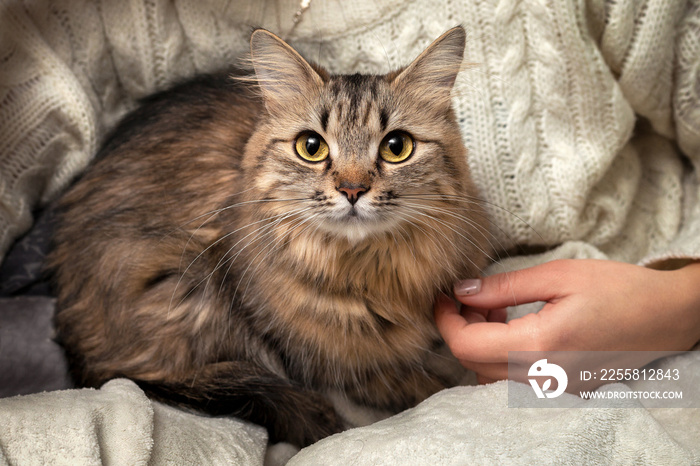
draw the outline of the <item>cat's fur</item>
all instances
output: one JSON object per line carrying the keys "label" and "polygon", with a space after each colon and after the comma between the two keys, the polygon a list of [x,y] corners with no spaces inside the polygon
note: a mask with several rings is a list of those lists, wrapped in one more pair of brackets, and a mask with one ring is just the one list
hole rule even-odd
{"label": "cat's fur", "polygon": [[[96,386],[113,377],[133,378],[152,395],[212,413],[236,415],[268,427],[272,441],[287,440],[303,446],[344,427],[323,392],[337,389],[356,403],[398,411],[455,382],[453,360],[438,353],[441,341],[432,320],[432,304],[439,291],[448,291],[456,278],[475,276],[484,264],[487,245],[484,212],[476,199],[449,94],[461,64],[465,38],[463,28],[454,28],[439,38],[408,67],[385,76],[333,76],[306,61],[273,34],[257,29],[250,40],[254,77],[237,72],[202,77],[151,98],[121,123],[104,147],[98,160],[63,198],[51,261],[58,293],[57,327],[79,383]],[[378,143],[392,130],[407,131],[415,140],[414,153],[403,163],[386,163],[378,157]],[[294,141],[301,132],[315,130],[327,141],[331,155],[321,163],[304,162],[295,152]]]}

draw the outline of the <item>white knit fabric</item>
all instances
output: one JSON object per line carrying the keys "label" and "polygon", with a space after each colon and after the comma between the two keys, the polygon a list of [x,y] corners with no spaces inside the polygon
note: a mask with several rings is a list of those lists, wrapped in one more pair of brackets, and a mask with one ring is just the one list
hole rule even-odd
{"label": "white knit fabric", "polygon": [[[494,219],[494,246],[504,249],[520,244],[555,246],[572,240],[594,247],[606,257],[633,262],[651,263],[674,257],[700,258],[698,178],[683,161],[686,156],[697,169],[700,164],[700,2],[671,0],[545,2],[506,0],[486,2],[443,0],[376,0],[364,2],[335,2],[315,0],[294,29],[292,19],[299,6],[296,0],[231,2],[143,0],[118,2],[79,0],[35,0],[31,2],[4,2],[0,10],[0,258],[14,239],[32,225],[31,210],[51,200],[88,164],[104,134],[136,100],[189,75],[226,66],[245,53],[251,24],[266,27],[289,39],[305,56],[336,72],[384,72],[409,62],[433,39],[453,24],[463,23],[468,32],[465,69],[456,83],[454,101],[474,175]],[[649,121],[634,126],[640,116]]]}

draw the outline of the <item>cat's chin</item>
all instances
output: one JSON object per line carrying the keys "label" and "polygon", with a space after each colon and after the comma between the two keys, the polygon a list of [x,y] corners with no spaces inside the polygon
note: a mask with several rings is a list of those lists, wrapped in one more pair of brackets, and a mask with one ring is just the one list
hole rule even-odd
{"label": "cat's chin", "polygon": [[335,219],[323,222],[322,229],[336,237],[345,239],[352,244],[357,244],[369,238],[383,235],[395,228],[394,222],[371,219],[367,219],[354,216],[347,216],[340,219]]}

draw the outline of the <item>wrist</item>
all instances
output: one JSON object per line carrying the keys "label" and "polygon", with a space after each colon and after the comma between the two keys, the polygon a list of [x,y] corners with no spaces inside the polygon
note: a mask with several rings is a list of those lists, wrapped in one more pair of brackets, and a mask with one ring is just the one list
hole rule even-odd
{"label": "wrist", "polygon": [[664,272],[673,276],[671,291],[677,304],[676,308],[680,313],[676,316],[679,329],[679,337],[688,351],[700,341],[700,262],[693,262],[683,267],[672,271]]}

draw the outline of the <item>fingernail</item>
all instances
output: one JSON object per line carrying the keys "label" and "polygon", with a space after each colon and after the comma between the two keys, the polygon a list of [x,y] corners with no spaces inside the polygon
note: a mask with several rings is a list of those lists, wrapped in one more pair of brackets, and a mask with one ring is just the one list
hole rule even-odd
{"label": "fingernail", "polygon": [[468,296],[476,294],[481,291],[482,281],[479,279],[467,279],[456,283],[454,287],[454,292],[456,296]]}

